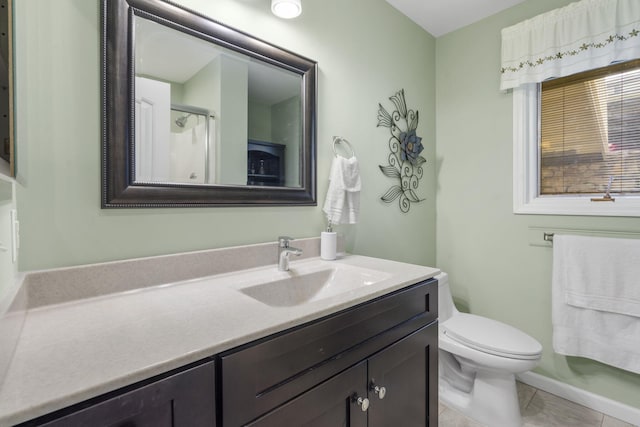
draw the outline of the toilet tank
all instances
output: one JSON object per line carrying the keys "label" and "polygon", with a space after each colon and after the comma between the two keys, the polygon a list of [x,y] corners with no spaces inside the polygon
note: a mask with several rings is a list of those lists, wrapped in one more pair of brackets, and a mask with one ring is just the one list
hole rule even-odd
{"label": "toilet tank", "polygon": [[454,305],[448,279],[448,274],[443,272],[434,277],[438,280],[438,300],[439,322],[441,323],[449,319],[453,315],[458,312]]}

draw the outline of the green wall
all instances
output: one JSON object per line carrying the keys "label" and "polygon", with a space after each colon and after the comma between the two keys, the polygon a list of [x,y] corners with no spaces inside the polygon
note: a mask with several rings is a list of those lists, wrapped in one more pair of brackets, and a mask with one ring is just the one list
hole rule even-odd
{"label": "green wall", "polygon": [[302,123],[301,110],[301,97],[297,95],[296,96],[280,102],[271,106],[272,135],[270,141],[285,145],[285,160],[284,164],[285,178],[285,186],[300,186],[300,171],[299,167],[300,147],[299,141],[302,139],[302,131],[300,123]]}
{"label": "green wall", "polygon": [[[356,225],[338,227],[346,236],[348,249],[352,252],[428,265],[435,265],[435,39],[382,0],[310,0],[303,2],[304,12],[297,20],[281,20],[270,14],[270,1],[206,0],[180,0],[184,5],[258,37],[318,61],[318,207],[297,207],[104,210],[100,209],[100,113],[100,9],[98,0],[21,0],[16,3],[17,80],[19,153],[17,200],[21,226],[21,270],[33,270],[252,243],[273,241],[282,234],[298,237],[318,236],[325,224],[321,210],[328,184],[327,178],[332,157],[331,136],[341,135],[351,140],[360,161],[363,184],[360,222]],[[408,106],[420,111],[419,135],[423,137],[427,164],[418,194],[427,200],[414,206],[408,214],[402,214],[396,205],[387,205],[378,200],[391,183],[377,168],[387,160],[387,128],[376,128],[378,102],[390,106],[388,98],[401,88],[406,89]]]}
{"label": "green wall", "polygon": [[619,218],[516,215],[512,213],[512,94],[499,91],[500,45],[500,30],[535,15],[568,4],[571,0],[528,0],[520,5],[437,39],[436,46],[437,162],[437,266],[450,273],[453,294],[460,304],[476,314],[490,316],[520,328],[538,339],[544,346],[543,360],[536,372],[633,406],[640,407],[640,376],[582,358],[567,358],[553,353],[551,340],[551,249],[530,245],[537,239],[542,241],[542,232],[529,231],[531,227],[568,228],[605,230],[640,231],[640,218]]}
{"label": "green wall", "polygon": [[251,139],[263,141],[272,141],[271,130],[271,106],[252,98],[249,98],[248,103],[248,138]]}

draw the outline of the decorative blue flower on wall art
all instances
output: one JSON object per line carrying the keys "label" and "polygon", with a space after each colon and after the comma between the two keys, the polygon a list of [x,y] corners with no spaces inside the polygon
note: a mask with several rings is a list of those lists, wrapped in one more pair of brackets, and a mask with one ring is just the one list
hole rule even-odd
{"label": "decorative blue flower on wall art", "polygon": [[427,160],[420,155],[424,148],[421,137],[417,136],[416,132],[419,116],[418,111],[407,110],[403,88],[393,96],[389,98],[397,108],[391,113],[387,112],[383,106],[379,103],[378,118],[378,126],[388,127],[391,135],[389,142],[390,153],[388,158],[389,164],[385,166],[379,165],[380,169],[385,176],[399,180],[399,184],[392,185],[380,199],[388,204],[399,198],[399,209],[405,213],[409,211],[411,204],[423,201],[415,192],[423,175],[423,165]]}

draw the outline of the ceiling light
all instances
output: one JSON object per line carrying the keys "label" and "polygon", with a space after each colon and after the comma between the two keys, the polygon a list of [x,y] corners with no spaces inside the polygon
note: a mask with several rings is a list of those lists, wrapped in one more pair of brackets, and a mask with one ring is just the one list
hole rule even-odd
{"label": "ceiling light", "polygon": [[300,15],[302,10],[301,4],[301,0],[272,0],[271,5],[271,9],[273,13],[277,16],[282,18],[289,19],[294,18]]}

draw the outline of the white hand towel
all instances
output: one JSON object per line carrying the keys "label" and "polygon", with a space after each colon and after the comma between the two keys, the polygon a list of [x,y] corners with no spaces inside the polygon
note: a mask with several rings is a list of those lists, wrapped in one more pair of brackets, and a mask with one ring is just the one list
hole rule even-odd
{"label": "white hand towel", "polygon": [[348,159],[341,156],[336,156],[333,160],[330,172],[330,181],[323,209],[327,216],[327,219],[333,224],[354,224],[358,222],[361,184],[358,162],[355,156]]}

